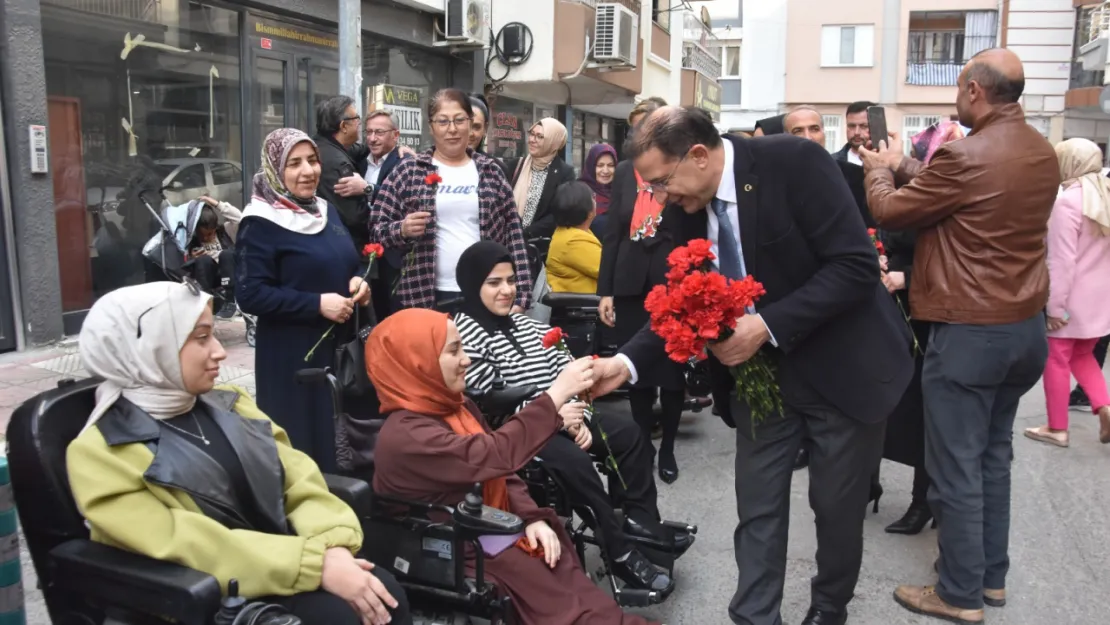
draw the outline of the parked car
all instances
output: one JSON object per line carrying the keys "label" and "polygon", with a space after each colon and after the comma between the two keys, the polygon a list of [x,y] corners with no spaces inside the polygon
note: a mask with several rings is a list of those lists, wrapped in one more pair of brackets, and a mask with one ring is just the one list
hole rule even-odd
{"label": "parked car", "polygon": [[158,172],[162,176],[166,200],[172,205],[179,205],[195,199],[201,195],[207,195],[218,201],[225,201],[237,206],[242,202],[242,170],[240,164],[229,160],[188,158],[175,158],[155,161]]}

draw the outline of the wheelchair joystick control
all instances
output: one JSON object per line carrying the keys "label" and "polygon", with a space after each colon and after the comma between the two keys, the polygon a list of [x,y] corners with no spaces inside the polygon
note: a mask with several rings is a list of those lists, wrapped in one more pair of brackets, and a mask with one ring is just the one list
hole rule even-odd
{"label": "wheelchair joystick control", "polygon": [[479,517],[483,514],[482,483],[475,483],[474,487],[471,492],[466,495],[462,504],[460,507],[464,513],[475,517]]}
{"label": "wheelchair joystick control", "polygon": [[246,605],[246,601],[243,597],[239,596],[239,585],[237,579],[230,579],[228,585],[228,595],[222,599],[220,609],[215,618],[215,625],[232,625],[235,621]]}

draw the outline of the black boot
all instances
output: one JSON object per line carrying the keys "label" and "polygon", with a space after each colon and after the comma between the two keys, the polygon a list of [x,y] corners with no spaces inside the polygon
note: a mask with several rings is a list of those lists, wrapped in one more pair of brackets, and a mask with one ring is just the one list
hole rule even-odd
{"label": "black boot", "polygon": [[1076,387],[1071,393],[1069,399],[1069,407],[1090,408],[1090,402],[1086,394],[1081,387]]}
{"label": "black boot", "polygon": [[[914,535],[920,533],[933,517],[931,510],[927,502],[918,500],[913,500],[908,509],[902,518],[887,526],[884,531],[891,534]],[[933,526],[935,528],[936,524],[934,519]]]}
{"label": "black boot", "polygon": [[884,492],[883,487],[878,478],[878,473],[871,479],[868,504],[873,502],[873,507],[872,509],[873,513],[877,513],[879,509],[879,501]]}
{"label": "black boot", "polygon": [[809,463],[809,452],[803,445],[799,450],[795,460],[794,471],[806,468]]}
{"label": "black boot", "polygon": [[665,598],[674,590],[674,581],[669,575],[656,567],[644,556],[634,548],[623,561],[612,561],[612,573],[632,588],[655,591]]}

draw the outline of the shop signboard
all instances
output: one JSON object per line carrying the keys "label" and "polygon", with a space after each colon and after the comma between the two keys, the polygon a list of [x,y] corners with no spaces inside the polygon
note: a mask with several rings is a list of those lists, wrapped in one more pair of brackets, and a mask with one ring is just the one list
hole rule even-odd
{"label": "shop signboard", "polygon": [[716,82],[711,80],[700,73],[695,74],[696,77],[695,82],[694,105],[707,111],[711,114],[713,121],[720,122],[721,104],[721,86]]}
{"label": "shop signboard", "polygon": [[526,152],[525,134],[533,123],[534,108],[532,103],[505,97],[497,97],[491,104],[491,121],[487,134],[487,151],[498,158],[506,159],[524,156]]}
{"label": "shop signboard", "polygon": [[400,134],[398,143],[418,150],[421,146],[423,137],[423,120],[421,104],[423,97],[423,90],[419,88],[404,87],[386,84],[381,84],[371,88],[371,93],[367,100],[372,103],[372,110],[384,109],[391,112],[396,120]]}

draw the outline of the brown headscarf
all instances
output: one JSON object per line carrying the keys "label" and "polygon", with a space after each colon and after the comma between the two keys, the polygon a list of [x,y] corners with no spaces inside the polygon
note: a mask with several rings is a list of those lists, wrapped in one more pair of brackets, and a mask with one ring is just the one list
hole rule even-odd
{"label": "brown headscarf", "polygon": [[[447,386],[438,360],[447,340],[448,315],[428,309],[406,309],[389,316],[373,330],[367,340],[365,354],[368,374],[377,392],[383,414],[404,410],[423,415],[442,418],[459,437],[489,433],[466,407],[463,393],[450,390]],[[485,505],[511,512],[505,476],[486,481],[483,485],[483,501]],[[532,555],[542,551],[531,549],[524,538],[516,545]]]}
{"label": "brown headscarf", "polygon": [[520,170],[520,175],[514,188],[514,197],[519,213],[523,215],[526,207],[529,189],[532,182],[532,172],[545,170],[555,158],[560,150],[566,146],[567,132],[565,126],[556,119],[548,117],[542,119],[531,127],[529,131],[539,125],[545,134],[540,147],[540,156],[534,157],[530,154],[525,158]]}

